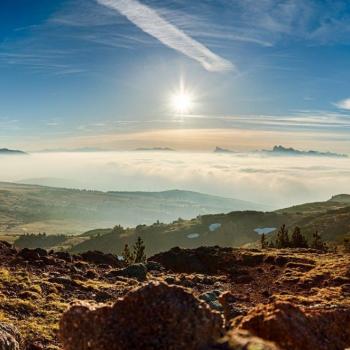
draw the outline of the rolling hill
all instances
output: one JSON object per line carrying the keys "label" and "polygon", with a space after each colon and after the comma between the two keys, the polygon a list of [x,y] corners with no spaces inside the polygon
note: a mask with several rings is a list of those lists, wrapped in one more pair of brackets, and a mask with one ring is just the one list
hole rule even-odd
{"label": "rolling hill", "polygon": [[296,226],[301,227],[303,234],[310,240],[315,231],[319,232],[323,240],[330,242],[341,243],[345,237],[350,237],[350,195],[345,195],[333,196],[330,200],[324,202],[310,203],[271,212],[245,211],[237,211],[225,214],[204,215],[191,220],[179,220],[169,224],[156,223],[150,226],[140,225],[135,228],[125,230],[118,228],[109,231],[95,231],[95,235],[89,234],[88,239],[73,246],[70,250],[75,253],[90,250],[100,250],[104,252],[120,253],[126,243],[131,245],[135,240],[139,235],[145,242],[148,254],[152,254],[170,249],[171,247],[178,246],[188,248],[217,245],[222,246],[240,246],[256,242],[260,239],[259,232],[270,232],[267,238],[273,238],[277,230],[282,224],[286,224],[288,228],[292,229]]}
{"label": "rolling hill", "polygon": [[157,221],[164,222],[170,222],[180,217],[187,219],[203,214],[246,209],[264,209],[260,205],[239,200],[219,197],[194,192],[177,190],[161,192],[107,192],[48,187],[35,185],[19,184],[0,182],[0,232],[8,234],[21,234],[25,232],[56,234],[58,233],[77,234],[96,227],[112,227],[116,224],[127,226],[135,226],[139,224],[151,224]]}

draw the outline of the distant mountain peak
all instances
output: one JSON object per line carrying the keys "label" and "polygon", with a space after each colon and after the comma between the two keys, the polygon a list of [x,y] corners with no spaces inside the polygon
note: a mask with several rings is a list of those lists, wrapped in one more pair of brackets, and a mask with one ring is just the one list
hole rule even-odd
{"label": "distant mountain peak", "polygon": [[291,147],[285,147],[281,145],[275,145],[272,150],[263,150],[263,152],[266,152],[272,154],[294,155],[299,156],[306,156],[327,157],[345,158],[349,157],[345,154],[342,154],[330,152],[324,152],[312,150],[307,151],[299,150],[295,149]]}
{"label": "distant mountain peak", "polygon": [[6,148],[1,148],[0,151],[0,155],[26,155],[27,153],[23,151],[19,150],[14,150]]}

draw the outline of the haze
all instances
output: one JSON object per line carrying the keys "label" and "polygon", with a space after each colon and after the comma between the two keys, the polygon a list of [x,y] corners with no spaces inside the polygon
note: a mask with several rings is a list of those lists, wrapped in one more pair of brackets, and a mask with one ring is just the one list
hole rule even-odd
{"label": "haze", "polygon": [[135,191],[158,191],[172,189],[185,189],[268,204],[277,208],[310,201],[325,200],[338,193],[348,192],[348,180],[350,173],[350,163],[348,158],[306,157],[289,157],[258,155],[253,153],[221,154],[193,152],[132,152],[37,153],[26,156],[1,157],[2,170],[0,177],[1,181],[21,182],[64,187],[106,190]]}

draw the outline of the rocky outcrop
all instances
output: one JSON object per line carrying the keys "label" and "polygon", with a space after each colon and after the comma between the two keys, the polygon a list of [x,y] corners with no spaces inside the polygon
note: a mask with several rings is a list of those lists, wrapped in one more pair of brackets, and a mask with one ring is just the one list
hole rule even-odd
{"label": "rocky outcrop", "polygon": [[165,349],[170,350],[181,349],[194,350],[211,343],[220,336],[223,324],[220,314],[210,309],[205,303],[196,298],[186,289],[161,283],[150,283],[128,293],[124,298],[117,301],[112,307],[108,306],[95,308],[83,304],[72,306],[63,316],[60,323],[60,336],[65,350],[85,350],[89,349],[98,350],[151,349]]}
{"label": "rocky outcrop", "polygon": [[195,249],[183,249],[176,247],[167,252],[161,253],[153,256],[150,260],[158,262],[166,268],[178,273],[196,273],[213,274],[225,271],[229,273],[236,263],[237,261],[233,248],[207,247],[202,247]]}
{"label": "rocky outcrop", "polygon": [[267,305],[262,305],[254,309],[239,322],[238,327],[249,331],[253,334],[268,340],[276,342],[282,349],[305,350],[335,350],[344,349],[350,346],[350,327],[345,325],[350,325],[350,308],[340,308],[334,307],[327,309],[321,309],[313,308],[305,311],[289,302],[278,302]]}
{"label": "rocky outcrop", "polygon": [[121,263],[115,255],[111,254],[107,254],[97,251],[87,251],[89,252],[82,253],[80,256],[81,260],[98,265],[101,264],[109,265],[113,267],[121,267],[122,265]]}

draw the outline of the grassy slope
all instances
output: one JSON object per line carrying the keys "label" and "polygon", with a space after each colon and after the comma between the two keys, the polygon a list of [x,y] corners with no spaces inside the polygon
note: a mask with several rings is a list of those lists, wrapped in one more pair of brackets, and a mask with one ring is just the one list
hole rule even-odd
{"label": "grassy slope", "polygon": [[[78,244],[72,248],[73,253],[96,249],[106,252],[120,253],[125,243],[132,244],[137,236],[141,236],[145,242],[148,249],[147,253],[151,254],[177,246],[192,248],[202,245],[239,246],[259,240],[259,236],[254,230],[259,227],[279,227],[285,223],[290,229],[297,225],[301,227],[304,234],[310,239],[317,229],[325,241],[342,241],[344,237],[350,236],[350,202],[347,202],[348,197],[343,197],[345,202],[341,202],[339,198],[330,201],[306,204],[272,212],[240,211],[227,214],[205,215],[196,219],[175,222],[167,225],[163,224],[147,226],[140,226],[135,229],[130,229],[121,235],[110,231],[98,237],[92,237]],[[213,232],[209,230],[209,225],[219,222],[222,226]],[[187,238],[190,233],[198,233],[199,237],[192,239]]]}
{"label": "grassy slope", "polygon": [[150,224],[158,220],[165,222],[169,222],[180,217],[189,219],[203,213],[227,212],[233,210],[258,207],[255,204],[233,199],[224,198],[185,191],[169,191],[157,193],[137,192],[107,192],[79,190],[7,183],[0,183],[0,232],[5,233],[20,234],[24,232],[46,232],[50,234],[63,233],[73,234],[83,232],[94,227],[111,227],[116,223],[133,226],[142,223]]}

